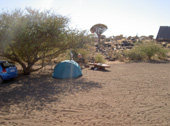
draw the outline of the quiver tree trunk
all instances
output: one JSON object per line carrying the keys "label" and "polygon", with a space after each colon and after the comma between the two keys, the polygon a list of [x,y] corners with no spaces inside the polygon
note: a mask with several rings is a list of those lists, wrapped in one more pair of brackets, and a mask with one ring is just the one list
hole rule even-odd
{"label": "quiver tree trunk", "polygon": [[98,34],[98,43],[100,43],[100,39],[101,35]]}

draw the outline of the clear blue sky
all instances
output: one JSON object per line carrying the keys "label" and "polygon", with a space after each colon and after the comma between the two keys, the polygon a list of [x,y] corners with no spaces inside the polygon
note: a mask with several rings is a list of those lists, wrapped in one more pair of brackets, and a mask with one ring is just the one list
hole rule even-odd
{"label": "clear blue sky", "polygon": [[70,27],[76,28],[82,30],[89,30],[95,24],[100,23],[104,24],[108,26],[108,30],[106,32],[102,33],[108,37],[114,35],[118,35],[122,34],[125,36],[135,36],[137,33],[139,36],[144,35],[152,35],[156,36],[160,26],[170,26],[170,0],[0,0],[0,10],[12,10],[18,8],[24,9],[26,7],[36,8],[41,10],[50,9],[62,15],[70,17],[71,20]]}

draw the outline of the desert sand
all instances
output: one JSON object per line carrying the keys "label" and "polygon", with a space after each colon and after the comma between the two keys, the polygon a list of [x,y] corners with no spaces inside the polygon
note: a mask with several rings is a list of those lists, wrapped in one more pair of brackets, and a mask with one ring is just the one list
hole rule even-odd
{"label": "desert sand", "polygon": [[64,80],[52,78],[52,70],[45,69],[38,72],[39,74],[35,73],[29,76],[20,76],[13,81],[9,81],[0,85],[0,126],[170,126],[170,63],[119,63],[110,63],[111,68],[107,68],[106,71],[96,71],[86,68],[82,70],[83,76],[77,79],[70,79]]}

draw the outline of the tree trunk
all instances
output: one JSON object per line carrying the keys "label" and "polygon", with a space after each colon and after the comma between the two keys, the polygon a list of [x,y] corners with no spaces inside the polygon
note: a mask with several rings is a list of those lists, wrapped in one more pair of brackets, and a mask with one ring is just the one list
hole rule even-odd
{"label": "tree trunk", "polygon": [[24,75],[30,75],[31,73],[31,69],[29,68],[25,68],[27,69],[23,68]]}
{"label": "tree trunk", "polygon": [[23,74],[26,75],[30,75],[32,70],[32,66],[28,65],[27,67],[25,64],[19,64],[22,66],[23,70]]}
{"label": "tree trunk", "polygon": [[98,34],[98,43],[100,43],[100,39],[101,35]]}
{"label": "tree trunk", "polygon": [[151,60],[152,56],[148,56],[149,61],[153,60],[152,59]]}

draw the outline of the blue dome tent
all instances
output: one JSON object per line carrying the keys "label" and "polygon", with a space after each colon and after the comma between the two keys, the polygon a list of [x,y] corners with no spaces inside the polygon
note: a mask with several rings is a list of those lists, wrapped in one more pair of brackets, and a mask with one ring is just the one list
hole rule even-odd
{"label": "blue dome tent", "polygon": [[69,78],[76,78],[80,76],[82,76],[81,68],[80,67],[78,63],[72,60],[65,60],[55,66],[53,74],[53,78],[62,78],[60,79]]}

